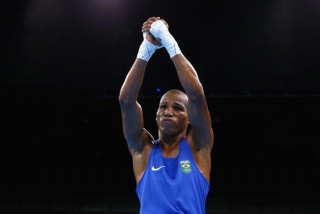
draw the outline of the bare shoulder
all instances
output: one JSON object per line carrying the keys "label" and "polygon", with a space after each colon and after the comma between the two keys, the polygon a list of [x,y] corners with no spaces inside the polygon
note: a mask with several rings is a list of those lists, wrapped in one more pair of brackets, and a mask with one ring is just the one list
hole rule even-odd
{"label": "bare shoulder", "polygon": [[204,134],[209,136],[210,137],[206,137],[198,136],[202,134],[198,132],[197,132],[191,127],[189,127],[187,133],[187,140],[192,152],[201,154],[202,153],[211,153],[212,147],[213,149],[214,139],[214,133],[212,128],[209,129],[208,133]]}
{"label": "bare shoulder", "polygon": [[200,138],[195,137],[192,129],[190,129],[187,134],[186,138],[189,146],[191,150],[194,160],[200,171],[208,181],[209,182],[210,182],[211,162],[211,152],[213,145],[213,130],[212,133],[212,141],[210,142],[196,142],[197,138],[198,140]]}
{"label": "bare shoulder", "polygon": [[[144,128],[143,127],[141,134],[139,138],[139,142],[130,143],[133,145],[138,145],[136,146],[129,146],[129,149],[132,156],[141,155],[146,148],[147,150],[149,146],[147,145],[152,145],[154,142],[155,141],[152,135]],[[130,145],[129,142],[128,145]]]}
{"label": "bare shoulder", "polygon": [[154,144],[154,139],[152,135],[145,129],[143,129],[143,146],[141,151],[139,151],[131,152],[132,156],[133,165],[133,169],[136,180],[137,184],[138,183],[142,176],[147,166],[149,159],[150,153]]}

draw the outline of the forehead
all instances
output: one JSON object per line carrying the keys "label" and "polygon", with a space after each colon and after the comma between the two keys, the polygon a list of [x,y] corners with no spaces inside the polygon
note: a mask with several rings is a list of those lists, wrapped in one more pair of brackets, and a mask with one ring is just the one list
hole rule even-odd
{"label": "forehead", "polygon": [[165,103],[163,102],[170,103],[177,103],[182,105],[186,105],[188,100],[187,96],[185,94],[181,93],[175,93],[171,92],[164,94],[161,99],[160,102],[161,103]]}

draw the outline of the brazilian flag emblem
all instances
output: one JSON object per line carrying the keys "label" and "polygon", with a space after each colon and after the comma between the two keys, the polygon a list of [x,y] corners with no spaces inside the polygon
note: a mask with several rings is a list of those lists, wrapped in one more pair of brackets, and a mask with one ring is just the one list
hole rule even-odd
{"label": "brazilian flag emblem", "polygon": [[187,174],[191,172],[192,171],[191,168],[190,161],[188,160],[182,160],[184,161],[180,161],[180,165],[183,172]]}

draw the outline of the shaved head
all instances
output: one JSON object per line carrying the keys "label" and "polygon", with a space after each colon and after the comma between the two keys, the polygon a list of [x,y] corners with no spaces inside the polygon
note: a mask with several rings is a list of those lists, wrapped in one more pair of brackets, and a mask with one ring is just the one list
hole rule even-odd
{"label": "shaved head", "polygon": [[161,97],[161,100],[168,95],[172,94],[177,95],[183,100],[184,100],[184,104],[186,105],[188,101],[188,96],[182,91],[177,89],[173,89],[168,91]]}

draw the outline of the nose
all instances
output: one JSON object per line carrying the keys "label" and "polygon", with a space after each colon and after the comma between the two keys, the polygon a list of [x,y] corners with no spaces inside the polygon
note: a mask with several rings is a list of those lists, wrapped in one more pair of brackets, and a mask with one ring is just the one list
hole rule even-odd
{"label": "nose", "polygon": [[173,108],[167,108],[164,113],[165,116],[169,117],[173,116],[172,109]]}

